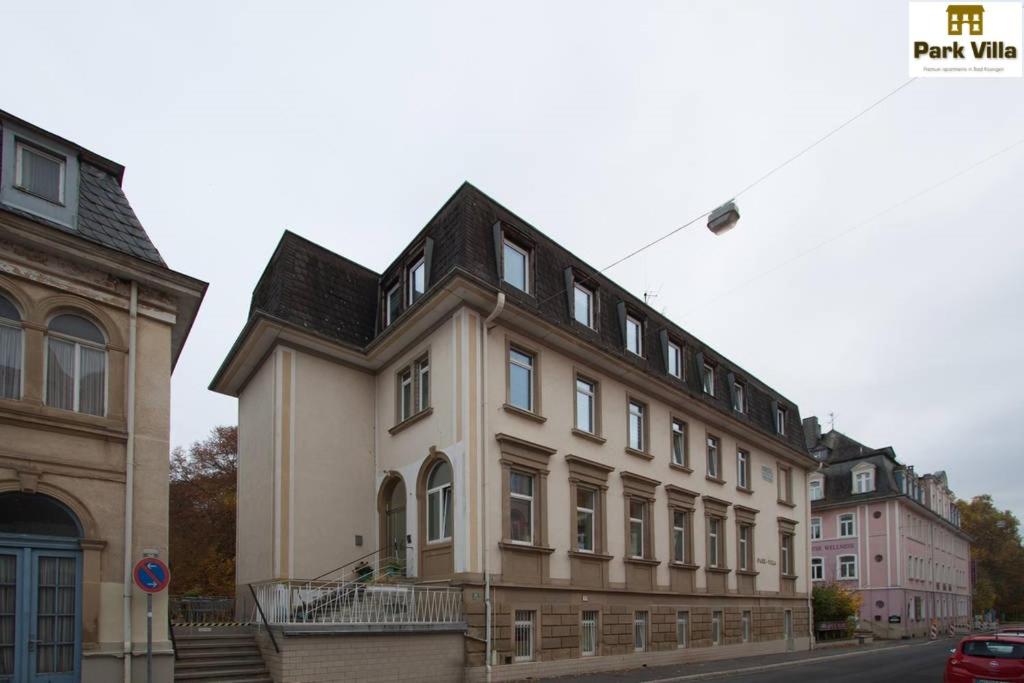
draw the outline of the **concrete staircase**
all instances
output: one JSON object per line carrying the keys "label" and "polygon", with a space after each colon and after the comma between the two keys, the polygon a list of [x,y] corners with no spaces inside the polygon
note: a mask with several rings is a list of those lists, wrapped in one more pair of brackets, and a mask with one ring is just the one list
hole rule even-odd
{"label": "concrete staircase", "polygon": [[175,631],[176,655],[174,681],[193,681],[199,683],[274,683],[262,658],[253,633],[242,629],[219,629],[215,627],[208,630],[182,629]]}

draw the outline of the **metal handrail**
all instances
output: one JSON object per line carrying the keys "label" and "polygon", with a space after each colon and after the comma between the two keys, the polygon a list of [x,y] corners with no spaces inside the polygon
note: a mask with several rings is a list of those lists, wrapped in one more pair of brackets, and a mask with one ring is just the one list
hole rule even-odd
{"label": "metal handrail", "polygon": [[249,588],[258,612],[267,630],[268,635],[270,638],[276,652],[280,654],[280,650],[272,631],[269,623],[263,611],[258,598],[252,584],[249,584]]}
{"label": "metal handrail", "polygon": [[378,548],[378,549],[364,555],[348,562],[338,567],[311,579],[310,581],[317,581],[327,576],[375,555],[379,555],[385,548]]}
{"label": "metal handrail", "polygon": [[167,613],[167,625],[170,639],[172,646],[173,655],[175,660],[179,659],[171,616],[170,610],[168,608]]}

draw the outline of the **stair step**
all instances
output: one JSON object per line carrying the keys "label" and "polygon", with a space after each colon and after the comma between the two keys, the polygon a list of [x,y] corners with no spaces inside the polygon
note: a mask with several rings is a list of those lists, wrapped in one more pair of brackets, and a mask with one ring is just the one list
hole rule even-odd
{"label": "stair step", "polygon": [[254,645],[234,648],[199,648],[178,650],[178,659],[181,661],[187,661],[193,659],[202,659],[214,657],[237,657],[260,656],[260,649]]}
{"label": "stair step", "polygon": [[178,660],[175,664],[175,669],[198,669],[229,668],[253,666],[263,666],[263,662],[259,654],[255,654],[247,657],[214,657]]}
{"label": "stair step", "polygon": [[177,637],[175,640],[176,647],[180,649],[204,649],[246,647],[256,645],[255,639],[251,637],[244,637],[235,639],[183,640]]}
{"label": "stair step", "polygon": [[230,633],[226,634],[216,633],[202,633],[196,634],[186,634],[176,635],[176,640],[187,642],[192,641],[217,640],[250,640],[254,638],[253,633]]}
{"label": "stair step", "polygon": [[211,671],[175,671],[174,680],[196,680],[213,681],[228,680],[233,678],[246,677],[258,677],[267,675],[266,668],[262,665],[256,666],[240,667]]}

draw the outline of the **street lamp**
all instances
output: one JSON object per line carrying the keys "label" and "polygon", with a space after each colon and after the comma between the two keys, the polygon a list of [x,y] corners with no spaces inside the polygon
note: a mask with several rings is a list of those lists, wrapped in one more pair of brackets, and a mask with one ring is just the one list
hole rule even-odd
{"label": "street lamp", "polygon": [[740,216],[738,208],[732,199],[714,210],[709,214],[707,226],[710,231],[715,235],[719,235],[733,228],[739,220]]}

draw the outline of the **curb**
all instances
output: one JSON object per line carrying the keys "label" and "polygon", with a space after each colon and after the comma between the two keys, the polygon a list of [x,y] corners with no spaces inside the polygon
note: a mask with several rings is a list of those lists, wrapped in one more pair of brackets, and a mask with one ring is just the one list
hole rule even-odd
{"label": "curb", "polygon": [[674,683],[680,681],[705,680],[747,673],[753,673],[767,670],[783,668],[797,665],[858,656],[874,652],[895,650],[930,645],[941,641],[924,641],[924,642],[880,648],[871,648],[860,651],[808,658],[797,660],[767,664],[713,672],[696,673],[651,680],[643,683]]}

